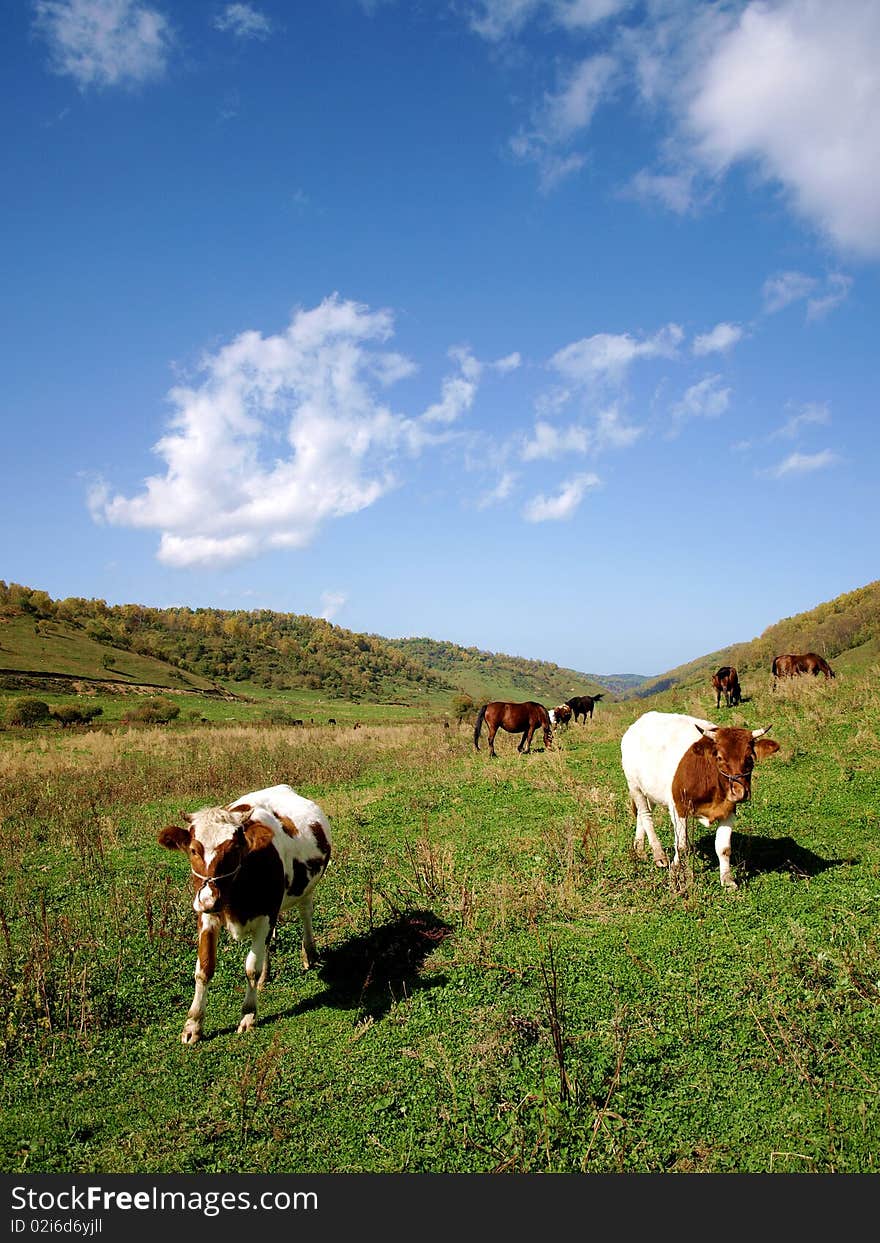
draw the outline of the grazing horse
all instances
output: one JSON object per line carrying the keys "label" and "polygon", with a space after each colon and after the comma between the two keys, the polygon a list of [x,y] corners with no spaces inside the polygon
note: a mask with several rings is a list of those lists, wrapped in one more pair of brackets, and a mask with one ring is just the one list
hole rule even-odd
{"label": "grazing horse", "polygon": [[549,713],[542,704],[532,701],[520,703],[499,701],[492,701],[482,706],[478,713],[474,730],[474,746],[479,751],[479,739],[484,718],[488,728],[489,755],[495,756],[494,738],[499,727],[510,733],[523,733],[516,751],[529,753],[533,735],[539,726],[543,728],[545,748],[552,746],[552,733]]}
{"label": "grazing horse", "polygon": [[716,710],[720,707],[721,694],[724,693],[726,706],[735,706],[741,703],[741,691],[736,668],[729,666],[723,666],[713,675],[712,682],[713,687],[716,691]]}
{"label": "grazing horse", "polygon": [[819,655],[812,652],[801,654],[785,654],[774,657],[771,668],[775,688],[777,679],[781,677],[793,677],[805,674],[811,674],[816,677],[821,673],[828,679],[836,676],[828,663]]}
{"label": "grazing horse", "polygon": [[577,723],[579,715],[583,715],[585,725],[588,716],[592,719],[594,707],[597,701],[603,698],[603,692],[595,695],[576,696],[566,701],[566,703],[572,710],[575,723]]}

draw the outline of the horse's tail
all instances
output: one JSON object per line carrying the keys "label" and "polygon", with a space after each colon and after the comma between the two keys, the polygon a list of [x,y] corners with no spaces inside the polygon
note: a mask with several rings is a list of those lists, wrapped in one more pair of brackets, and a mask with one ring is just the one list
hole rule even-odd
{"label": "horse's tail", "polygon": [[484,704],[479,710],[476,720],[474,731],[474,744],[476,749],[479,750],[479,738],[484,718],[488,704]]}
{"label": "horse's tail", "polygon": [[592,698],[596,701],[604,697],[604,693],[593,694]]}

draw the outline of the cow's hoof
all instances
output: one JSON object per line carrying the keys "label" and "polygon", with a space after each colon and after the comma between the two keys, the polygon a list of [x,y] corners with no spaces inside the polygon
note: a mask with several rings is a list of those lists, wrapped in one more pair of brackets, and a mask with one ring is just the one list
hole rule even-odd
{"label": "cow's hoof", "polygon": [[730,890],[735,890],[738,888],[737,884],[730,875],[722,877],[721,883],[723,888]]}
{"label": "cow's hoof", "polygon": [[654,857],[654,865],[658,868],[665,869],[669,867],[668,859],[664,856],[660,856],[658,857]]}
{"label": "cow's hoof", "polygon": [[255,1026],[255,1014],[250,1013],[243,1016],[238,1026],[237,1031],[240,1034],[250,1031]]}
{"label": "cow's hoof", "polygon": [[191,1045],[196,1043],[200,1040],[201,1034],[201,1027],[186,1025],[181,1035],[181,1040],[184,1045]]}

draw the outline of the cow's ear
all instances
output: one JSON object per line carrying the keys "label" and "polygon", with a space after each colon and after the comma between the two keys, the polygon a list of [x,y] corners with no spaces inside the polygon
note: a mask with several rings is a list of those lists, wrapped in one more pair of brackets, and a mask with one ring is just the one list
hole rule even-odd
{"label": "cow's ear", "polygon": [[700,756],[705,756],[714,755],[714,744],[711,737],[706,733],[691,747],[691,753]]}
{"label": "cow's ear", "polygon": [[176,850],[189,851],[191,836],[190,830],[178,826],[170,825],[163,828],[158,835],[158,843],[168,850]]}
{"label": "cow's ear", "polygon": [[780,745],[776,740],[765,738],[760,738],[755,743],[755,754],[758,759],[766,758],[780,750]]}

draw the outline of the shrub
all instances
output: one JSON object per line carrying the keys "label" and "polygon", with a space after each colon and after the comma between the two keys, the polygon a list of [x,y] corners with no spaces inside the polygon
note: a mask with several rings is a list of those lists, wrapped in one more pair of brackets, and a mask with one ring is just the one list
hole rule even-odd
{"label": "shrub", "polygon": [[13,701],[7,708],[5,714],[6,725],[15,726],[30,727],[48,722],[50,718],[50,710],[48,704],[34,697],[22,697]]}
{"label": "shrub", "polygon": [[174,720],[180,714],[180,707],[165,697],[157,696],[142,703],[126,712],[122,718],[123,723],[163,724]]}

